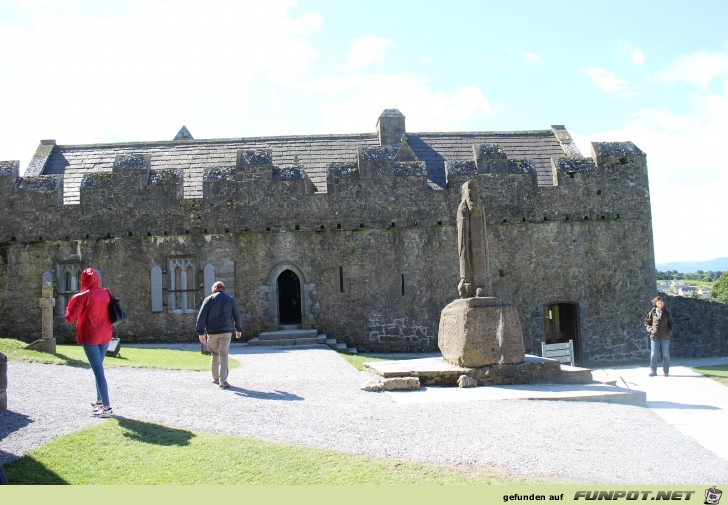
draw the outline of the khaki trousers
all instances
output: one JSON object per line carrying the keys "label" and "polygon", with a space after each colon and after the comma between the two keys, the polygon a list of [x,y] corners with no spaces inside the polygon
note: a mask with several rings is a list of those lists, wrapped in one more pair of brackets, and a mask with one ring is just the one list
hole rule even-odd
{"label": "khaki trousers", "polygon": [[211,369],[213,381],[217,383],[222,383],[227,382],[228,372],[228,355],[232,332],[218,334],[208,334],[207,342],[207,346],[211,354]]}

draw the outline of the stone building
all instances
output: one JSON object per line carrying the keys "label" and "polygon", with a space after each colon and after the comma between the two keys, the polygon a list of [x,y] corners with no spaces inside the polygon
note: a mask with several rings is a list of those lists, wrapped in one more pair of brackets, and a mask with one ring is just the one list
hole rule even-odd
{"label": "stone building", "polygon": [[103,283],[121,299],[129,317],[119,330],[126,341],[194,341],[195,313],[214,280],[223,280],[244,311],[246,339],[262,331],[290,327],[314,328],[363,351],[436,351],[440,310],[457,296],[458,275],[456,213],[462,183],[477,179],[481,207],[485,210],[490,282],[495,295],[510,299],[519,311],[527,353],[539,354],[540,343],[574,339],[579,363],[627,360],[645,356],[647,347],[642,320],[656,289],[646,156],[631,142],[593,143],[591,157],[582,157],[563,125],[540,131],[499,132],[407,133],[403,113],[386,109],[377,121],[376,133],[195,140],[184,127],[172,141],[63,146],[43,139],[22,178],[17,161],[0,161],[0,335],[29,341],[40,337],[39,300],[42,284],[52,281],[57,296],[55,334],[61,343],[70,340],[73,331],[61,318],[68,299],[78,290],[78,273],[87,266],[99,270]]}

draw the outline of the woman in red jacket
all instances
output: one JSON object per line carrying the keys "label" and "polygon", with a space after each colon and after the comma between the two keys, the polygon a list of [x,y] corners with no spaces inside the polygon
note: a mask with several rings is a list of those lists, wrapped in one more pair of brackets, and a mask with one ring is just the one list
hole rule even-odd
{"label": "woman in red jacket", "polygon": [[110,293],[105,289],[100,287],[100,282],[98,274],[93,268],[87,268],[82,272],[80,280],[81,291],[70,299],[66,309],[65,316],[67,324],[77,321],[76,330],[76,342],[82,345],[95,377],[97,393],[97,401],[91,405],[95,408],[92,416],[106,418],[111,417],[113,413],[109,399],[107,384],[104,372],[103,363],[112,335],[112,327],[108,314],[108,305],[110,301]]}

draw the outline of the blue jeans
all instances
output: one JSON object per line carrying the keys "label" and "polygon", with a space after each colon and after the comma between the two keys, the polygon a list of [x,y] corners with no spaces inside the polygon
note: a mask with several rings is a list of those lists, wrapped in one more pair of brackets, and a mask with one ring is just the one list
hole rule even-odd
{"label": "blue jeans", "polygon": [[95,378],[97,394],[97,401],[101,401],[103,406],[110,406],[107,384],[103,367],[103,361],[110,343],[103,344],[82,344],[85,353],[88,359]]}
{"label": "blue jeans", "polygon": [[651,339],[651,344],[650,365],[652,373],[656,373],[660,353],[662,357],[663,372],[666,374],[669,373],[670,361],[670,345],[671,339]]}

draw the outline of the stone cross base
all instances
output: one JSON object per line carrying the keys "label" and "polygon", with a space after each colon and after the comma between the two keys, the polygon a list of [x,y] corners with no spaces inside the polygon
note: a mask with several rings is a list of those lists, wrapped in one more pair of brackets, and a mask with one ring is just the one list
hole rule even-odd
{"label": "stone cross base", "polygon": [[26,347],[26,349],[39,351],[43,352],[54,353],[56,352],[56,340],[54,337],[49,339],[40,339],[33,342]]}
{"label": "stone cross base", "polygon": [[441,315],[438,337],[438,345],[444,359],[451,364],[462,367],[475,368],[498,364],[514,364],[524,362],[525,350],[520,322],[516,309],[510,302],[491,297],[458,298],[444,308]]}

